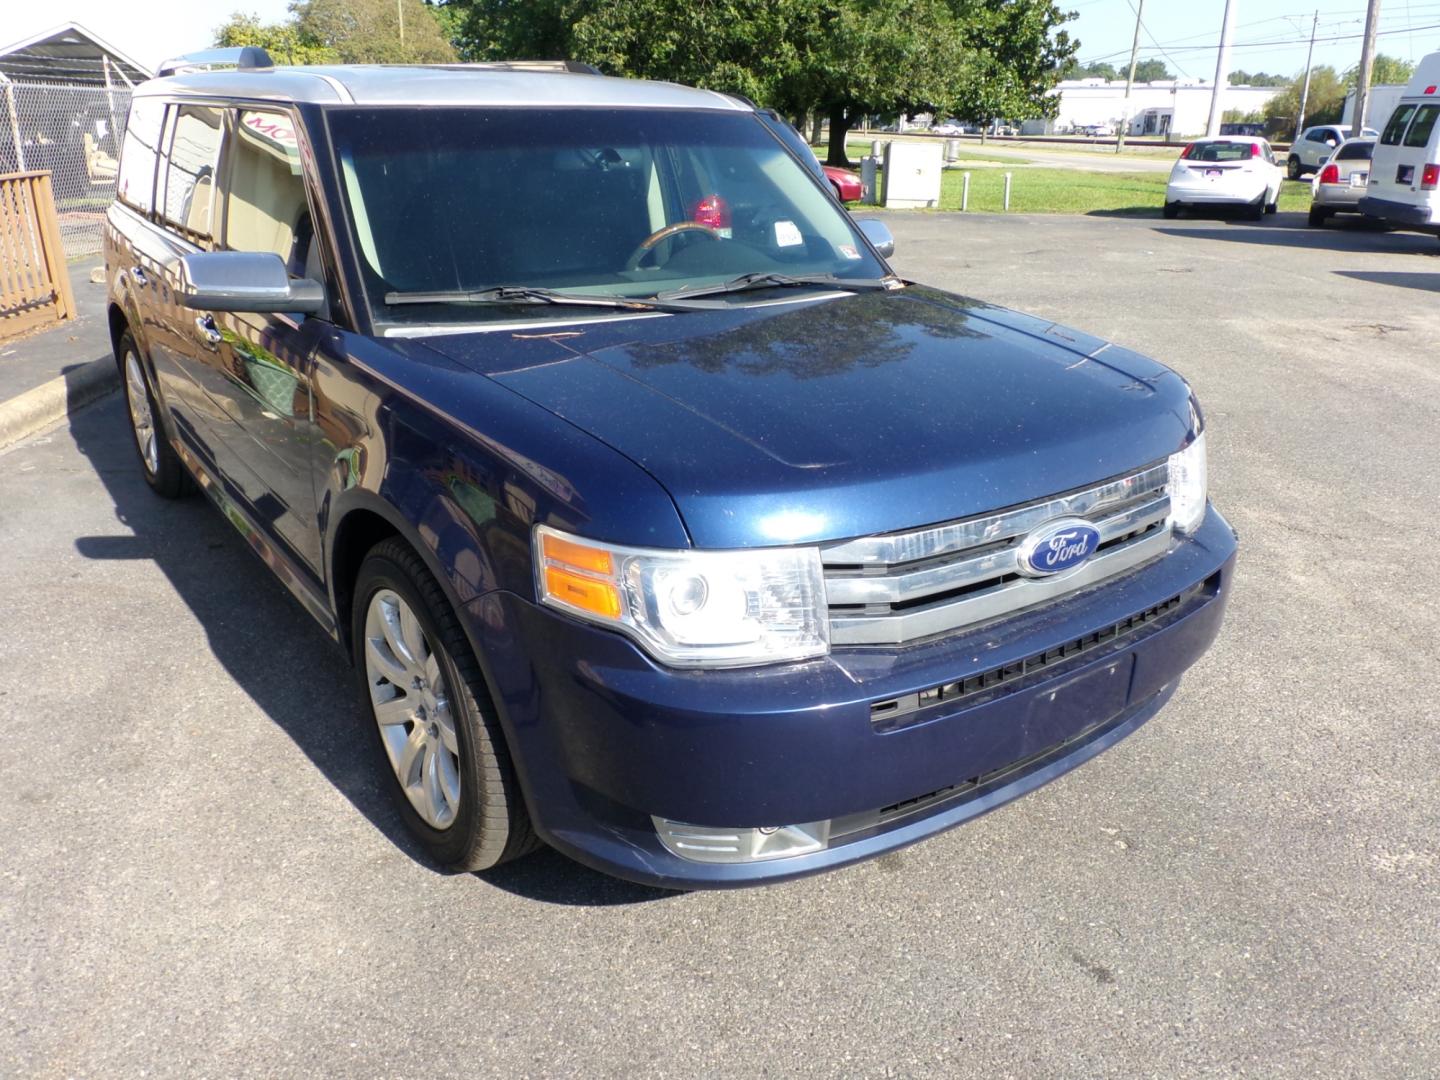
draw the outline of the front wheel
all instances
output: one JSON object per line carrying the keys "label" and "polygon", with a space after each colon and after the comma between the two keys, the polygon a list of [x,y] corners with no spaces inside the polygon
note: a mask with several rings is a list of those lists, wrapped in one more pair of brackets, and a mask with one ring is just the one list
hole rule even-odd
{"label": "front wheel", "polygon": [[1302,173],[1302,167],[1299,158],[1294,155],[1290,155],[1287,161],[1287,177],[1292,180],[1298,180]]}
{"label": "front wheel", "polygon": [[501,727],[471,648],[444,593],[413,550],[398,538],[377,544],[362,564],[354,593],[352,637],[362,692],[390,778],[392,796],[408,829],[436,861],[456,871],[483,870],[539,847],[530,824]]}

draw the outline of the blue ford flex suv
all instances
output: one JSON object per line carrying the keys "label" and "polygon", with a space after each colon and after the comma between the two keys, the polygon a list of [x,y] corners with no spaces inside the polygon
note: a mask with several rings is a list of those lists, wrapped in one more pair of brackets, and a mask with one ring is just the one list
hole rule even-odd
{"label": "blue ford flex suv", "polygon": [[1158,363],[1084,333],[902,279],[885,262],[894,243],[880,221],[854,221],[750,103],[704,90],[602,77],[572,64],[278,68],[246,49],[228,70],[183,71],[145,83],[134,94],[106,236],[109,318],[141,469],[160,496],[203,490],[353,661],[369,732],[407,825],[440,864],[484,869],[547,843],[586,865],[636,881],[682,888],[748,885],[829,869],[906,845],[993,809],[1087,761],[1155,715],[1218,632],[1230,585],[1236,538],[1207,500],[1203,416],[1185,380]]}

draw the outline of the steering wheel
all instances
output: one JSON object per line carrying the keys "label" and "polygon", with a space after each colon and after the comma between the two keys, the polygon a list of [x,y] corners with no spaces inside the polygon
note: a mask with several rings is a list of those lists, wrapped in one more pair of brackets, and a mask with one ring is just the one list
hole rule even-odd
{"label": "steering wheel", "polygon": [[661,228],[652,233],[637,246],[625,262],[625,269],[630,272],[638,268],[640,263],[657,245],[673,236],[687,232],[700,232],[712,239],[721,239],[719,232],[712,227],[693,221],[681,221]]}

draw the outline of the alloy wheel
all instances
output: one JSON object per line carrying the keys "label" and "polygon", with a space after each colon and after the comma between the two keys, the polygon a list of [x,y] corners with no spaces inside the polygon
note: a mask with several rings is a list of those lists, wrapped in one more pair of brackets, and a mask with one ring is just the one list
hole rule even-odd
{"label": "alloy wheel", "polygon": [[384,749],[401,787],[414,810],[429,827],[444,830],[455,822],[461,795],[459,749],[451,703],[439,659],[409,604],[392,589],[379,589],[370,599],[365,622],[364,660],[371,703]]}
{"label": "alloy wheel", "polygon": [[127,395],[133,432],[137,446],[147,471],[153,476],[159,472],[159,447],[147,387],[137,355],[132,349],[125,354],[125,374]]}

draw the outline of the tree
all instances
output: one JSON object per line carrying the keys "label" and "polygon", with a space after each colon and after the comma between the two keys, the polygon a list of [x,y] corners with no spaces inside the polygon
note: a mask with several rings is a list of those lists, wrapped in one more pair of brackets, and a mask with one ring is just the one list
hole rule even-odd
{"label": "tree", "polygon": [[[1342,115],[1346,94],[1346,85],[1334,68],[1328,65],[1320,65],[1312,68],[1304,124],[1311,125],[1338,123]],[[1267,103],[1264,109],[1266,118],[1281,128],[1293,128],[1297,122],[1303,85],[1303,71],[1285,90]]]}
{"label": "tree", "polygon": [[[1409,61],[1383,54],[1377,54],[1374,58],[1370,85],[1406,85],[1414,75],[1415,65]],[[1353,88],[1358,85],[1359,64],[1345,71],[1344,78],[1346,85]]]}
{"label": "tree", "polygon": [[293,0],[291,8],[299,35],[329,48],[342,63],[442,63],[456,61],[455,49],[445,35],[433,8],[420,0]]}
{"label": "tree", "polygon": [[1289,77],[1278,75],[1273,75],[1262,72],[1250,73],[1243,70],[1238,70],[1230,73],[1228,80],[1230,85],[1261,87],[1282,87],[1290,85],[1293,80]]}
{"label": "tree", "polygon": [[1154,59],[1139,60],[1136,65],[1134,78],[1136,82],[1153,82],[1174,80],[1174,76],[1163,61]]}
{"label": "tree", "polygon": [[333,50],[310,37],[303,35],[295,23],[262,24],[257,16],[236,13],[216,31],[214,43],[217,47],[257,46],[265,49],[275,63],[283,65],[317,64],[333,62],[338,58]]}
{"label": "tree", "polygon": [[1060,27],[1069,17],[1051,0],[587,0],[449,0],[455,42],[468,59],[567,58],[592,62],[610,74],[665,79],[743,95],[795,118],[817,110],[830,119],[830,162],[846,165],[845,135],[861,115],[933,110],[969,118],[1022,118],[1054,111],[1054,100],[1045,96],[1078,47]]}
{"label": "tree", "polygon": [[1112,64],[1105,62],[1093,62],[1087,65],[1080,65],[1074,61],[1063,71],[1063,79],[1074,80],[1097,78],[1113,81],[1124,77]]}

